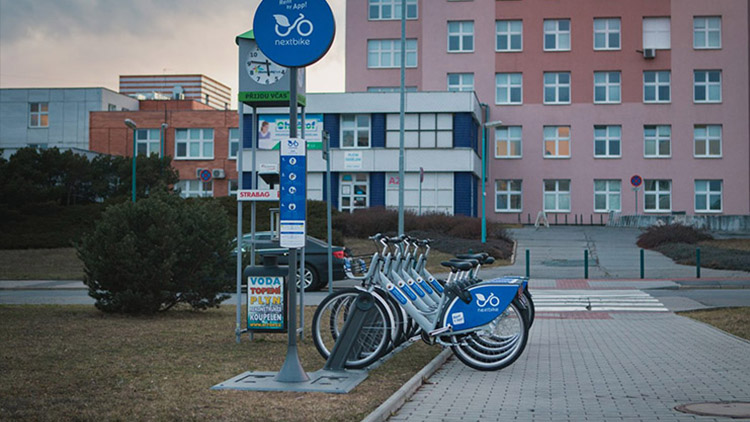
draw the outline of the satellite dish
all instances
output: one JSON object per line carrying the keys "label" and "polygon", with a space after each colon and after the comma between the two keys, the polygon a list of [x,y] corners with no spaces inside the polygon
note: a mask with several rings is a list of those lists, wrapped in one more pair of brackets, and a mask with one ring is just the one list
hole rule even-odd
{"label": "satellite dish", "polygon": [[173,99],[180,100],[184,99],[184,90],[182,86],[178,85],[177,85],[173,87],[172,91],[173,95]]}

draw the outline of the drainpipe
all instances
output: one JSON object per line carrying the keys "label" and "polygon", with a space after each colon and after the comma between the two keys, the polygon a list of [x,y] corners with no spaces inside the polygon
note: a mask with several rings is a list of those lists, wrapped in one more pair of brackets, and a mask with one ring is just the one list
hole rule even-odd
{"label": "drainpipe", "polygon": [[482,124],[482,147],[481,151],[482,163],[482,170],[481,183],[482,187],[481,204],[481,242],[486,243],[487,228],[486,219],[486,161],[487,145],[486,132],[487,130],[485,126],[489,117],[489,111],[488,104],[484,103],[479,103],[483,111],[482,116],[483,119]]}

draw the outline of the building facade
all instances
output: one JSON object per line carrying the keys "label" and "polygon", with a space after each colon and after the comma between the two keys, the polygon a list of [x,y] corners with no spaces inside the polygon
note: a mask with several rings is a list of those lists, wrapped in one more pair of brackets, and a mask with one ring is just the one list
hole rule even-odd
{"label": "building facade", "polygon": [[43,148],[54,147],[84,151],[89,149],[89,113],[94,111],[137,110],[139,104],[137,100],[104,88],[9,88],[0,90],[0,148],[6,156],[20,148],[31,146]]}
{"label": "building facade", "polygon": [[[495,221],[531,223],[542,210],[551,221],[605,221],[611,211],[627,214],[750,214],[750,156],[748,44],[748,3],[744,0],[636,0],[627,2],[592,0],[436,0],[407,0],[405,84],[421,91],[475,91],[479,101],[489,105],[487,120],[498,126],[488,129],[487,217]],[[347,1],[347,25],[358,30],[346,32],[346,92],[394,90],[400,83],[400,0],[351,1]],[[631,179],[637,175],[643,181],[636,191],[632,190]]]}
{"label": "building facade", "polygon": [[222,110],[229,109],[231,104],[231,88],[207,76],[199,74],[189,75],[119,75],[119,87],[120,93],[142,99],[149,99],[155,95],[164,98],[181,99],[198,101],[208,105],[215,109]]}

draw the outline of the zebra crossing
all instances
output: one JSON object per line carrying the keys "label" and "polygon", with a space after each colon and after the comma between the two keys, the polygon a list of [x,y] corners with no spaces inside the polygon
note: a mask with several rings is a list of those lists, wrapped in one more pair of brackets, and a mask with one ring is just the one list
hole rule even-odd
{"label": "zebra crossing", "polygon": [[536,312],[566,312],[589,311],[614,312],[670,312],[667,308],[657,299],[645,292],[638,290],[531,290]]}

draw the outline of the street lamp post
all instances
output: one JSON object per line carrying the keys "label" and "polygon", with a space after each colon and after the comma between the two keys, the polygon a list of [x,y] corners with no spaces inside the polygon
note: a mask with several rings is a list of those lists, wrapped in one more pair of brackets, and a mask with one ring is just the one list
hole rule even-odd
{"label": "street lamp post", "polygon": [[[488,136],[487,132],[492,128],[503,125],[503,121],[498,120],[497,121],[485,122],[483,127],[483,133],[482,140],[483,138],[482,153],[482,216],[481,227],[482,231],[481,236],[481,242],[486,243],[487,230],[486,219],[486,189],[487,167],[487,162],[486,158],[487,150],[487,140]],[[488,113],[485,113],[485,121],[488,119]]]}
{"label": "street lamp post", "polygon": [[129,119],[124,120],[125,125],[133,131],[133,146],[132,169],[132,202],[135,203],[136,201],[136,160],[137,154],[136,133],[137,125],[133,120]]}

